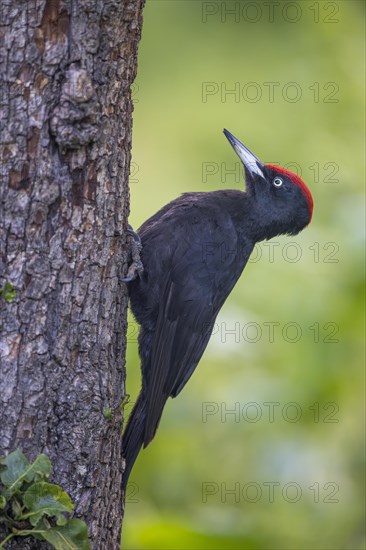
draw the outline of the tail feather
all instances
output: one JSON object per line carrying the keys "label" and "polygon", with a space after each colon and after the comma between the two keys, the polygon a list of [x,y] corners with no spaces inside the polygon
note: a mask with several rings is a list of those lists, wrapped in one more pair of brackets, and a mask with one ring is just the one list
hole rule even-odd
{"label": "tail feather", "polygon": [[135,404],[128,421],[122,439],[122,452],[126,463],[122,481],[122,489],[125,493],[130,473],[144,441],[146,413],[146,402],[143,393],[141,392]]}

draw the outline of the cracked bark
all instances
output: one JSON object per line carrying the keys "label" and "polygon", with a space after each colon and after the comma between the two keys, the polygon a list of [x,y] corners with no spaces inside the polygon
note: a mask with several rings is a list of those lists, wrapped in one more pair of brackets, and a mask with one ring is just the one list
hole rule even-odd
{"label": "cracked bark", "polygon": [[[137,51],[141,31],[143,0],[2,0],[0,17],[1,69],[0,120],[1,124],[0,287],[6,280],[14,284],[17,294],[12,304],[0,303],[0,456],[19,447],[31,461],[42,451],[49,456],[53,465],[52,481],[59,484],[70,494],[76,505],[75,516],[86,520],[93,549],[119,549],[123,503],[120,489],[123,469],[121,453],[121,414],[108,421],[102,414],[106,408],[116,409],[124,397],[127,294],[119,279],[127,270],[126,230],[129,207],[128,179],[130,163],[132,105],[130,87],[135,76]],[[28,538],[10,542],[8,548],[48,548],[47,544]]]}

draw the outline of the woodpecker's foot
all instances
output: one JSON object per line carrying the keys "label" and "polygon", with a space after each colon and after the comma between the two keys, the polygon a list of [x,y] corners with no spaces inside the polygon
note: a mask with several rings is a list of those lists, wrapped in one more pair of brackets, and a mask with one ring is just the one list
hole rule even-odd
{"label": "woodpecker's foot", "polygon": [[121,278],[122,282],[126,283],[130,282],[134,280],[139,276],[141,278],[143,271],[143,265],[140,257],[140,253],[142,248],[141,240],[138,234],[133,229],[129,224],[128,226],[127,233],[131,248],[131,252],[132,262],[128,270],[126,277]]}

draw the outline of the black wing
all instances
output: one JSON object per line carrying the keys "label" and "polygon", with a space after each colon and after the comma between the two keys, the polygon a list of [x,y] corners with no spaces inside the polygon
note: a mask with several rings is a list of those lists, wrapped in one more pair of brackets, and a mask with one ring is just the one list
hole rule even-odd
{"label": "black wing", "polygon": [[[233,251],[237,246],[237,235],[231,223],[226,218],[225,222],[231,227],[224,228],[216,222],[205,221],[186,229],[186,234],[176,244],[176,248],[170,259],[169,266],[161,286],[158,315],[155,329],[150,368],[150,383],[148,384],[146,422],[144,441],[144,447],[153,439],[166,401],[169,396],[175,397],[185,385],[198,363],[208,343],[217,314],[241,273],[244,266]],[[206,238],[202,243],[202,230]]]}

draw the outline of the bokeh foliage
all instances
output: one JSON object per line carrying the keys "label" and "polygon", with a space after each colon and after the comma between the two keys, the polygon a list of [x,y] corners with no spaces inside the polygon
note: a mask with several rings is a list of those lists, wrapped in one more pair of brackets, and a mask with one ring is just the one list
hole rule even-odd
{"label": "bokeh foliage", "polygon": [[[315,205],[313,223],[298,237],[276,239],[272,249],[262,243],[220,314],[216,330],[194,376],[177,399],[168,401],[156,439],[140,456],[132,473],[123,532],[123,549],[321,549],[364,549],[363,507],[364,433],[364,340],[363,248],[364,122],[363,99],[364,82],[363,35],[364,3],[359,1],[274,3],[272,22],[268,3],[149,0],[146,5],[138,73],[133,95],[135,103],[131,184],[131,224],[136,228],[163,205],[183,192],[244,187],[234,170],[237,159],[221,131],[226,126],[265,162],[296,163],[313,194]],[[130,317],[127,390],[135,401],[140,378],[134,320]],[[202,96],[209,82],[219,92]],[[224,12],[240,4],[240,17]],[[240,98],[224,92],[235,88],[239,82]],[[269,82],[273,83],[273,100],[269,97]],[[207,407],[213,414],[202,420]],[[251,101],[257,92],[263,95],[256,101]],[[290,101],[299,90],[300,100]],[[237,414],[224,414],[233,408]],[[295,20],[300,6],[301,18]]]}

